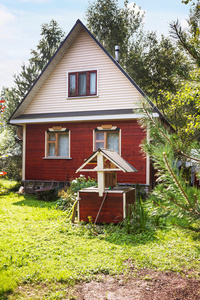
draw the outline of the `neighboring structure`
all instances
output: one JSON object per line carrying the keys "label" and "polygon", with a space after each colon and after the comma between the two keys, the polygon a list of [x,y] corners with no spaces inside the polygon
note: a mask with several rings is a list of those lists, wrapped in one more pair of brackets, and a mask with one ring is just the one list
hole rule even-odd
{"label": "neighboring structure", "polygon": [[[149,186],[151,181],[150,159],[144,157],[140,150],[140,144],[146,135],[137,122],[140,116],[138,104],[142,98],[146,98],[145,94],[122,68],[119,64],[101,45],[82,23],[79,19],[68,35],[18,107],[9,120],[11,124],[23,127],[23,180],[65,181],[67,174],[67,182],[78,176],[74,173],[91,153],[99,148],[106,148],[114,150],[139,172],[133,173],[122,173],[118,175],[118,183],[137,183]],[[149,101],[154,109],[154,116],[163,119],[163,117],[157,108]],[[86,174],[92,177],[94,172]]]}

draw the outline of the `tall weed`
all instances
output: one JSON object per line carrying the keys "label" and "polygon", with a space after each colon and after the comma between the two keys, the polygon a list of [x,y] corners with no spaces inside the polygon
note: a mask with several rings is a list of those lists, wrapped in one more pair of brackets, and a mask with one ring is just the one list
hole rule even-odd
{"label": "tall weed", "polygon": [[123,221],[122,221],[121,225],[124,226],[126,233],[130,234],[131,233],[139,233],[145,231],[147,228],[148,217],[148,213],[145,207],[141,198],[140,198],[136,200],[135,204],[131,205],[128,205],[127,210],[127,215]]}

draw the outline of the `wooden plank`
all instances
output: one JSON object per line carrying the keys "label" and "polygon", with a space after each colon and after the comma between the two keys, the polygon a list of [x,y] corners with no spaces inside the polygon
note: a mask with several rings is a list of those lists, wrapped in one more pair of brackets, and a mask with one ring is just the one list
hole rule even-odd
{"label": "wooden plank", "polygon": [[[68,180],[72,180],[78,176],[75,172],[83,163],[86,158],[90,155],[93,150],[93,130],[104,123],[108,125],[108,122],[101,122],[67,123],[62,122],[58,124],[54,123],[48,124],[27,124],[26,133],[27,137],[26,142],[26,175],[25,179],[36,180],[51,180],[52,178],[56,181],[64,181],[66,173],[68,173]],[[112,121],[112,125],[115,125],[121,129],[122,135],[122,157],[135,167],[139,172],[130,174],[119,172],[117,181],[120,183],[135,183],[146,184],[146,159],[141,155],[139,146],[145,135],[138,125],[136,121]],[[45,130],[55,125],[65,127],[71,131],[71,160],[44,160],[45,154]],[[96,174],[88,172],[86,175],[96,179]],[[81,146],[81,152],[80,149],[80,144]]]}
{"label": "wooden plank", "polygon": [[[100,214],[98,219],[98,223],[104,223],[102,222],[111,223],[117,223],[123,220],[123,193],[117,194],[108,193],[107,198],[106,198]],[[97,215],[98,211],[103,199],[103,197],[98,197],[98,194],[94,192],[95,193],[88,193],[79,191],[79,196],[81,199],[79,202],[79,219],[88,222],[88,216],[91,216],[93,220],[94,221]]]}

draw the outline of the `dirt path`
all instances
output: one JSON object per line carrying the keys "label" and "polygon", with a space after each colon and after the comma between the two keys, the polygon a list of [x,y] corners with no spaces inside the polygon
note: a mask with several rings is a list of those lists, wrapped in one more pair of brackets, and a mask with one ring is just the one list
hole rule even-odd
{"label": "dirt path", "polygon": [[76,300],[146,300],[179,300],[177,299],[184,300],[195,300],[200,299],[200,280],[189,278],[187,276],[183,276],[170,272],[159,272],[148,270],[141,270],[136,273],[131,274],[127,277],[123,276],[119,276],[116,278],[109,276],[100,276],[98,281],[92,281],[88,283],[84,283],[77,285],[74,294]]}
{"label": "dirt path", "polygon": [[25,284],[18,287],[14,293],[0,299],[16,300],[21,299],[34,299],[38,300],[43,299],[81,300],[200,300],[200,280],[192,278],[171,272],[159,272],[145,269],[139,270],[133,269],[127,274],[114,277],[107,275],[98,275],[95,281],[86,282],[70,286],[64,283],[55,283]]}

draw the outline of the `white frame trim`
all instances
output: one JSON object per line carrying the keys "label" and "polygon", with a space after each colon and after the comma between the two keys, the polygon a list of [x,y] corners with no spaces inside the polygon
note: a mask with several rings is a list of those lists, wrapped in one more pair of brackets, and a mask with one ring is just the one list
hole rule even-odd
{"label": "white frame trim", "polygon": [[[67,71],[67,85],[66,96],[67,100],[77,99],[88,98],[98,97],[98,82],[99,73],[99,69],[84,69],[80,70],[77,70]],[[69,73],[73,73],[86,72],[90,72],[92,71],[96,71],[97,76],[96,81],[96,87],[97,91],[96,91],[97,93],[94,95],[85,96],[81,96],[69,97],[68,93],[69,89],[69,83],[68,85],[69,79]]]}
{"label": "white frame trim", "polygon": [[93,129],[93,153],[95,150],[95,129]]}
{"label": "white frame trim", "polygon": [[78,202],[77,200],[77,217],[79,223],[80,221],[80,209],[79,202],[81,199],[80,200],[79,190],[77,193]]}
{"label": "white frame trim", "polygon": [[[146,154],[146,184],[149,185],[150,185],[150,158],[148,154]],[[149,129],[147,129],[147,140],[148,144],[150,142]]]}
{"label": "white frame trim", "polygon": [[[120,127],[118,131],[119,133],[119,154],[121,157],[121,131]],[[93,133],[93,152],[98,150],[99,149],[95,149],[95,141],[96,133],[94,128]],[[102,128],[102,131],[115,131],[117,130],[115,129],[106,130],[105,128]],[[100,127],[99,125],[97,128]],[[118,127],[116,126],[115,126],[116,128]],[[101,130],[99,130],[100,131],[101,133]]]}
{"label": "white frame trim", "polygon": [[[65,117],[49,117],[45,118],[29,119],[14,119],[10,121],[10,124],[14,124],[18,125],[30,123],[30,124],[37,123],[46,123],[67,122],[86,121],[97,121],[99,120],[104,121],[108,121],[110,122],[116,120],[130,120],[139,119],[145,117],[145,115],[143,114],[120,114],[114,115],[103,115],[99,116],[99,115],[89,116],[85,116]],[[159,117],[159,116],[156,112],[155,114],[154,112],[153,117]]]}
{"label": "white frame trim", "polygon": [[[45,157],[42,159],[71,159],[71,134],[70,130],[67,132],[65,133],[68,133],[68,156],[47,156],[47,129],[45,132]],[[55,131],[56,131],[57,134],[60,131],[61,133],[65,132],[61,129],[61,130],[49,130],[53,128],[49,128],[48,130],[53,133]],[[65,127],[64,129],[66,129]]]}
{"label": "white frame trim", "polygon": [[123,192],[123,220],[126,216],[126,194],[127,193]]}
{"label": "white frame trim", "polygon": [[121,129],[119,129],[119,154],[121,157],[121,143],[122,145],[121,140]]}
{"label": "white frame trim", "polygon": [[26,124],[24,124],[23,127],[23,147],[22,162],[22,180],[25,180],[25,176],[26,164]]}

